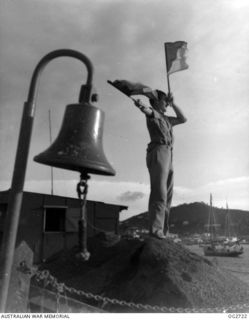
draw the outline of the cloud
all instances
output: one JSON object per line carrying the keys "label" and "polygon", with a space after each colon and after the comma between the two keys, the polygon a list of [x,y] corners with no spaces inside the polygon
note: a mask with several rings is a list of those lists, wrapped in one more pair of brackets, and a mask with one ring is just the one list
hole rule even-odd
{"label": "cloud", "polygon": [[145,194],[142,192],[134,191],[136,192],[129,191],[127,191],[123,193],[119,196],[118,195],[118,199],[122,201],[126,201],[128,202],[132,201],[132,202],[137,200],[140,199],[144,198]]}
{"label": "cloud", "polygon": [[[187,188],[175,185],[172,205],[175,206],[185,203],[200,202],[209,202],[209,194],[213,193],[213,204],[217,207],[226,207],[226,201],[231,209],[249,210],[249,201],[248,197],[249,183],[249,176],[237,177],[224,180],[220,180],[193,188]],[[105,180],[90,180],[87,198],[89,200],[121,205],[128,206],[128,209],[121,212],[120,220],[123,220],[146,211],[148,207],[149,193],[150,189],[148,184],[139,183],[128,181],[122,181],[118,182]],[[57,195],[77,198],[76,187],[78,181],[74,180],[56,180],[54,183],[54,194]],[[50,193],[52,183],[48,180],[36,181],[32,181],[26,181],[24,190],[33,192]],[[4,190],[8,189],[10,185],[10,181],[0,181],[0,190]]]}
{"label": "cloud", "polygon": [[[128,210],[122,211],[120,220],[126,219],[131,216],[138,214],[147,210],[148,199],[149,195],[149,185],[145,184],[127,181],[114,182],[106,180],[96,180],[90,179],[88,185],[89,185],[87,199],[89,200],[103,202],[113,204],[128,206]],[[54,180],[53,187],[55,195],[77,198],[76,187],[78,180],[70,179],[72,180]],[[28,180],[25,182],[24,191],[37,192],[48,194],[51,194],[51,180]],[[6,190],[10,188],[10,181],[0,181],[0,190]]]}
{"label": "cloud", "polygon": [[188,188],[176,187],[174,196],[177,203],[180,199],[181,202],[187,201],[186,202],[202,201],[209,202],[209,194],[212,193],[214,205],[220,207],[225,207],[226,202],[228,202],[230,208],[246,210],[249,210],[249,201],[248,197],[249,183],[249,176],[242,176],[239,177],[224,179],[211,182],[204,185],[193,188]]}

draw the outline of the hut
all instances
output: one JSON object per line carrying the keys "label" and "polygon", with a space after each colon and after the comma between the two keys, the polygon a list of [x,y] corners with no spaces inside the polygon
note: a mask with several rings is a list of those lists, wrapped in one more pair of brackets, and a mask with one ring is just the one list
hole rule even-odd
{"label": "hut", "polygon": [[[54,254],[62,250],[67,250],[78,244],[78,222],[80,215],[80,199],[54,195],[29,192],[24,191],[18,229],[16,247],[21,241],[25,241],[33,251],[34,255],[34,263],[39,263],[46,260]],[[119,233],[119,217],[122,210],[129,209],[125,206],[119,205],[87,200],[86,206],[88,223],[87,232],[89,238],[100,232],[111,232],[117,234]],[[0,192],[0,242],[2,238],[5,218],[8,206],[9,190]]]}

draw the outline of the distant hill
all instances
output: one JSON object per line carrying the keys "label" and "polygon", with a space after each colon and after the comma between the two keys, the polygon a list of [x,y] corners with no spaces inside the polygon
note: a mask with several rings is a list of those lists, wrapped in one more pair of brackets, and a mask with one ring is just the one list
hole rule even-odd
{"label": "distant hill", "polygon": [[[184,204],[174,207],[172,207],[170,215],[170,231],[173,233],[177,233],[183,235],[198,233],[203,233],[207,231],[205,226],[208,222],[208,218],[210,206],[202,202],[194,202],[196,203]],[[241,236],[249,236],[249,211],[238,210],[234,209],[229,209],[230,217],[230,230],[232,235]],[[141,229],[148,229],[148,211],[140,214],[123,221],[120,224],[120,232],[124,231],[128,228],[134,227]],[[224,235],[225,229],[227,210],[220,208],[214,208],[216,223],[220,225],[217,232],[221,235]]]}

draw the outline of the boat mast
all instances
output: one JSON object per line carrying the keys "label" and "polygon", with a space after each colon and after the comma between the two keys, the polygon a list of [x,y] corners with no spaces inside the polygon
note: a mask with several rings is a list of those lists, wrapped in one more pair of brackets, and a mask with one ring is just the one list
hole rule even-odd
{"label": "boat mast", "polygon": [[216,228],[215,230],[216,224],[214,212],[212,201],[212,194],[210,194],[210,202],[211,218],[212,219],[211,228],[212,232],[211,233],[212,240],[215,240],[216,236]]}
{"label": "boat mast", "polygon": [[227,201],[226,204],[226,219],[225,230],[225,234],[227,238],[230,238],[231,234],[230,233],[230,215]]}
{"label": "boat mast", "polygon": [[209,213],[208,230],[209,234],[210,232],[211,237],[210,237],[212,241],[216,240],[216,235],[217,237],[216,230],[216,226],[217,228],[218,224],[216,224],[216,221],[215,214],[212,202],[212,195],[210,192],[210,206]]}
{"label": "boat mast", "polygon": [[209,214],[208,219],[207,230],[208,234],[212,235],[211,234],[211,206],[212,200],[212,196],[210,193],[210,199]]}

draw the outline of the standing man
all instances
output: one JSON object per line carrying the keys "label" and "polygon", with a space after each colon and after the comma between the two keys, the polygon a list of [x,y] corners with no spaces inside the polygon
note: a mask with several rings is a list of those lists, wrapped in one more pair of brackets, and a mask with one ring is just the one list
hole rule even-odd
{"label": "standing man", "polygon": [[[151,107],[145,106],[141,104],[140,100],[135,101],[135,105],[146,115],[147,126],[151,141],[148,145],[146,161],[150,178],[150,189],[151,187],[149,202],[149,227],[150,235],[159,239],[165,239],[166,235],[169,230],[169,215],[173,192],[173,130],[173,126],[186,122],[187,120],[179,107],[175,105],[172,94],[168,94],[156,89],[157,97],[149,99]],[[172,107],[176,116],[172,117],[166,115],[166,111],[168,106]]]}

